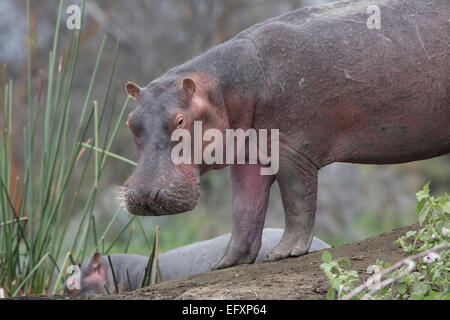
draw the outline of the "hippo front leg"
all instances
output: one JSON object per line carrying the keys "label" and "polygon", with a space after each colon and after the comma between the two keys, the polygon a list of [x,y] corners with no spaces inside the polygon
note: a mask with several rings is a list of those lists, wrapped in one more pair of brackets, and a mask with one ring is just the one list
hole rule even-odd
{"label": "hippo front leg", "polygon": [[[285,230],[279,244],[264,256],[266,261],[276,261],[291,256],[299,256],[307,253],[312,241],[315,218],[317,195],[317,179],[318,169],[307,158],[290,156],[280,160],[280,170],[276,177],[280,188],[285,214]],[[292,161],[295,157],[297,161]]]}
{"label": "hippo front leg", "polygon": [[212,270],[226,268],[235,265],[253,263],[257,257],[261,244],[261,240],[269,198],[270,187],[274,180],[274,176],[265,176],[260,174],[260,165],[231,165],[231,172],[233,195],[233,229],[231,238],[222,257],[211,266]]}

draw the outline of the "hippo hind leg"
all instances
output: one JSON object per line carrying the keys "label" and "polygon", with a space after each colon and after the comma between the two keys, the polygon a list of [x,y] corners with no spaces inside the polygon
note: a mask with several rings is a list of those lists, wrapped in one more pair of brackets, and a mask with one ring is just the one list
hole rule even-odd
{"label": "hippo hind leg", "polygon": [[276,177],[280,188],[285,214],[285,230],[279,244],[264,256],[266,261],[274,261],[291,256],[299,256],[307,253],[312,241],[316,207],[317,195],[317,181],[318,169],[312,163],[307,160],[294,162],[290,159],[280,160],[280,170]]}

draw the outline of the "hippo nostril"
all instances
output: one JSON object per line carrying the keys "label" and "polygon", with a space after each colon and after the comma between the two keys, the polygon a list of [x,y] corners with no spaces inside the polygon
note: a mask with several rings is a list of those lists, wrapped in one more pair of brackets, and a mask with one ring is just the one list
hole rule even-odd
{"label": "hippo nostril", "polygon": [[136,202],[136,195],[134,191],[135,190],[131,190],[131,188],[128,192],[128,200],[131,202]]}
{"label": "hippo nostril", "polygon": [[158,189],[156,189],[152,191],[149,196],[149,200],[154,203],[158,201],[160,197],[160,190]]}

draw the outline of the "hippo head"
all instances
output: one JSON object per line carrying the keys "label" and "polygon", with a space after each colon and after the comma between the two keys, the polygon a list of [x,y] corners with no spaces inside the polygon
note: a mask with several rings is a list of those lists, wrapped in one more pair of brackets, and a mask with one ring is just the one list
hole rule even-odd
{"label": "hippo head", "polygon": [[[108,262],[104,259],[100,253],[97,252],[93,254],[90,260],[86,261],[82,266],[80,274],[71,276],[66,282],[64,286],[64,294],[72,296],[79,296],[77,295],[85,296],[93,294],[106,294],[107,292],[106,288],[108,285],[108,272],[109,267]],[[78,279],[80,287],[74,286],[76,276],[80,278]],[[73,286],[69,286],[71,282]]]}
{"label": "hippo head", "polygon": [[[69,277],[65,283],[64,288],[64,294],[71,296],[85,296],[98,294],[119,293],[115,291],[115,287],[110,264],[106,256],[102,256],[99,252],[95,252],[90,259],[84,262],[79,273],[77,275],[76,273]],[[117,287],[120,292],[130,291],[127,285],[123,283],[118,283]],[[74,284],[78,280],[79,282],[79,288]]]}
{"label": "hippo head", "polygon": [[138,163],[135,171],[126,182],[124,187],[124,198],[127,209],[131,213],[137,215],[155,216],[176,214],[191,210],[195,207],[200,195],[199,179],[201,174],[209,169],[202,164],[194,164],[194,160],[187,163],[175,164],[171,158],[172,147],[179,142],[170,140],[174,129],[185,129],[192,133],[195,121],[202,121],[204,127],[223,128],[223,122],[212,102],[206,88],[200,82],[189,77],[178,79],[157,79],[143,89],[129,81],[126,86],[127,93],[136,100],[136,109],[129,114],[127,125],[134,137],[138,152]]}

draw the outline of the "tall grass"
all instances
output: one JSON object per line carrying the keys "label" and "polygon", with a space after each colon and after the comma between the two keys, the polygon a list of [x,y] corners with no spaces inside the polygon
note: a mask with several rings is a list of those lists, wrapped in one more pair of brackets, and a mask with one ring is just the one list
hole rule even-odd
{"label": "tall grass", "polygon": [[[3,86],[1,94],[2,112],[0,140],[0,287],[10,296],[38,293],[60,293],[66,268],[71,263],[78,263],[86,258],[87,248],[94,247],[106,255],[122,234],[135,222],[143,229],[139,220],[132,216],[113,240],[105,246],[105,238],[122,209],[118,208],[116,213],[106,228],[100,234],[95,223],[94,207],[100,180],[108,156],[114,155],[110,151],[124,116],[130,98],[125,100],[116,114],[116,97],[110,98],[119,46],[119,40],[115,46],[107,89],[102,102],[92,101],[92,92],[107,39],[104,37],[100,44],[96,60],[81,109],[80,118],[74,123],[69,120],[72,97],[72,92],[78,59],[81,31],[74,30],[71,35],[68,49],[58,57],[58,44],[63,0],[59,5],[52,50],[49,54],[48,81],[40,87],[38,92],[33,93],[31,84],[30,29],[29,21],[30,7],[27,1],[27,107],[13,105],[14,90],[12,80],[8,80],[5,68],[1,74]],[[24,164],[23,177],[12,177],[12,146],[23,144]],[[27,112],[27,122],[22,136],[13,134],[13,112]],[[80,214],[81,218],[72,236],[68,232],[74,214]],[[77,205],[83,200],[85,201],[80,211]],[[79,195],[83,192],[88,194],[86,200]],[[12,189],[12,183],[16,178],[16,184]],[[46,91],[46,98],[41,97]]]}

